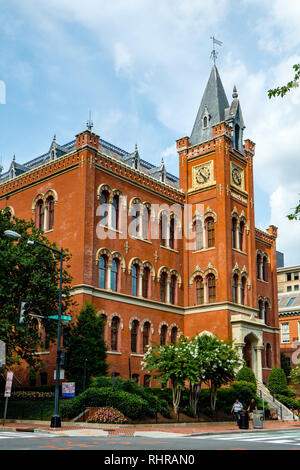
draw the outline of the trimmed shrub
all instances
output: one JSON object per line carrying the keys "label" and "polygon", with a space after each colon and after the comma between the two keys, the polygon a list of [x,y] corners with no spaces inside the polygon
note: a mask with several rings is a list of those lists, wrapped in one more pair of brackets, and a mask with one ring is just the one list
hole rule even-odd
{"label": "trimmed shrub", "polygon": [[244,408],[247,408],[252,398],[256,398],[256,386],[252,383],[251,383],[244,381],[236,381],[232,383],[232,389],[234,397],[234,401],[238,398],[241,403],[243,404]]}
{"label": "trimmed shrub", "polygon": [[281,368],[273,367],[268,380],[268,388],[271,393],[271,394],[275,395],[279,394],[284,395],[287,393],[287,381],[285,373]]}
{"label": "trimmed shrub", "polygon": [[292,398],[280,394],[275,397],[281,402],[281,403],[290,409],[299,410],[300,410],[300,400],[296,400]]}
{"label": "trimmed shrub", "polygon": [[93,423],[118,424],[124,424],[128,421],[124,415],[119,411],[113,408],[106,407],[102,407],[97,410],[86,422]]}
{"label": "trimmed shrub", "polygon": [[288,385],[287,388],[286,396],[290,398],[296,399],[297,393],[296,395],[296,391],[294,387],[290,385]]}
{"label": "trimmed shrub", "polygon": [[236,381],[242,381],[252,383],[256,385],[256,378],[254,373],[252,369],[246,366],[243,366],[238,372],[236,376]]}

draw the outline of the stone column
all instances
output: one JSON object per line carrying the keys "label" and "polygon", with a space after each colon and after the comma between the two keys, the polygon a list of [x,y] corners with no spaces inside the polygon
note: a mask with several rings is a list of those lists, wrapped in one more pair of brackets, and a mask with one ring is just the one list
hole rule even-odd
{"label": "stone column", "polygon": [[256,364],[256,373],[255,373],[257,381],[260,383],[262,383],[262,356],[263,346],[258,346],[254,349],[256,349],[256,359],[257,357]]}
{"label": "stone column", "polygon": [[141,297],[143,296],[143,272],[140,268],[138,275],[138,287],[137,285],[138,296]]}
{"label": "stone column", "polygon": [[106,280],[105,285],[106,283],[105,287],[106,289],[110,289],[111,287],[111,267],[112,267],[111,263],[108,263],[107,265]]}

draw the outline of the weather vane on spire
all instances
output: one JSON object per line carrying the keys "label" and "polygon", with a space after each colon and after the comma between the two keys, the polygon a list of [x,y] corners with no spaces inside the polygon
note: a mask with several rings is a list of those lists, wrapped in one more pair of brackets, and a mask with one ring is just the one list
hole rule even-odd
{"label": "weather vane on spire", "polygon": [[93,127],[93,123],[91,119],[91,110],[89,113],[89,121],[88,119],[86,126],[87,124],[87,128],[90,132],[91,131]]}
{"label": "weather vane on spire", "polygon": [[215,48],[215,44],[216,45],[222,46],[223,42],[219,41],[220,40],[215,39],[214,35],[213,37],[209,38],[212,39],[213,43],[213,49],[211,53],[211,56],[210,56],[213,60],[215,66],[217,57],[218,54]]}

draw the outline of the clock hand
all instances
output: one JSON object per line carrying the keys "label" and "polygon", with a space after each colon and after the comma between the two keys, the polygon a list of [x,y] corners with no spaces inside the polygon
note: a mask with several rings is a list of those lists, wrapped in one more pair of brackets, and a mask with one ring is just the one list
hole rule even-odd
{"label": "clock hand", "polygon": [[206,183],[207,179],[204,174],[200,171],[200,174],[203,178]]}

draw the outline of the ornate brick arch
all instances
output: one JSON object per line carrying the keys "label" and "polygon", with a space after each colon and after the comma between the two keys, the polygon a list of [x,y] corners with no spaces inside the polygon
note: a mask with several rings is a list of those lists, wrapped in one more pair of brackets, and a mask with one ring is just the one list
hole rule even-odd
{"label": "ornate brick arch", "polygon": [[150,269],[151,274],[153,281],[155,278],[155,270],[151,262],[146,260],[144,261],[143,262],[143,266],[144,268],[147,267]]}
{"label": "ornate brick arch", "polygon": [[112,255],[109,249],[104,247],[103,247],[99,249],[98,249],[96,253],[96,266],[99,262],[99,259],[101,255],[106,255],[108,259],[108,262],[111,263],[112,259]]}
{"label": "ornate brick arch", "polygon": [[52,196],[54,200],[54,203],[57,204],[58,202],[58,196],[57,192],[53,189],[51,189],[47,191],[44,195],[44,200],[46,201],[49,196]]}
{"label": "ornate brick arch", "polygon": [[167,326],[168,329],[168,324],[164,321],[160,322],[160,323],[158,327],[158,333],[160,336],[161,332],[161,329],[164,325]]}
{"label": "ornate brick arch", "polygon": [[124,324],[123,319],[121,315],[115,312],[115,313],[112,314],[108,316],[107,320],[109,328],[110,327],[111,327],[112,320],[114,317],[118,317],[120,321],[120,327],[123,331],[124,327]]}
{"label": "ornate brick arch", "polygon": [[212,217],[214,221],[215,224],[217,221],[217,215],[215,211],[214,211],[208,206],[204,214],[204,220],[205,220],[210,217]]}
{"label": "ornate brick arch", "polygon": [[153,335],[155,330],[154,329],[153,322],[149,319],[147,318],[143,320],[142,321],[140,324],[140,329],[142,333],[143,331],[144,324],[148,322],[150,325],[150,327],[152,335]]}
{"label": "ornate brick arch", "polygon": [[126,268],[126,265],[124,257],[121,253],[115,251],[111,253],[111,260],[115,259],[116,257],[119,260],[122,271],[125,272]]}
{"label": "ornate brick arch", "polygon": [[100,185],[97,190],[97,199],[100,200],[101,194],[104,191],[108,191],[109,195],[109,200],[111,203],[112,197],[113,192],[111,188],[108,184],[107,184],[104,183]]}
{"label": "ornate brick arch", "polygon": [[158,271],[157,277],[157,281],[159,282],[161,278],[161,276],[163,272],[167,273],[168,279],[169,281],[170,277],[170,272],[169,268],[168,268],[165,266],[161,266]]}
{"label": "ornate brick arch", "polygon": [[129,260],[128,269],[128,273],[131,274],[131,272],[133,264],[137,264],[142,271],[143,271],[144,265],[143,267],[143,263],[139,258],[135,257],[133,258],[131,258],[130,262]]}
{"label": "ornate brick arch", "polygon": [[131,332],[132,328],[132,324],[134,321],[138,321],[139,323],[139,327],[141,323],[141,319],[139,317],[135,316],[133,317],[131,317],[129,321],[129,329]]}
{"label": "ornate brick arch", "polygon": [[178,272],[177,270],[173,269],[170,272],[170,276],[175,275],[177,279],[179,289],[182,285],[182,280],[181,276]]}
{"label": "ornate brick arch", "polygon": [[196,277],[199,276],[203,278],[204,280],[205,275],[204,270],[203,272],[198,264],[195,268],[195,269],[191,276],[189,281],[189,285],[192,286]]}

